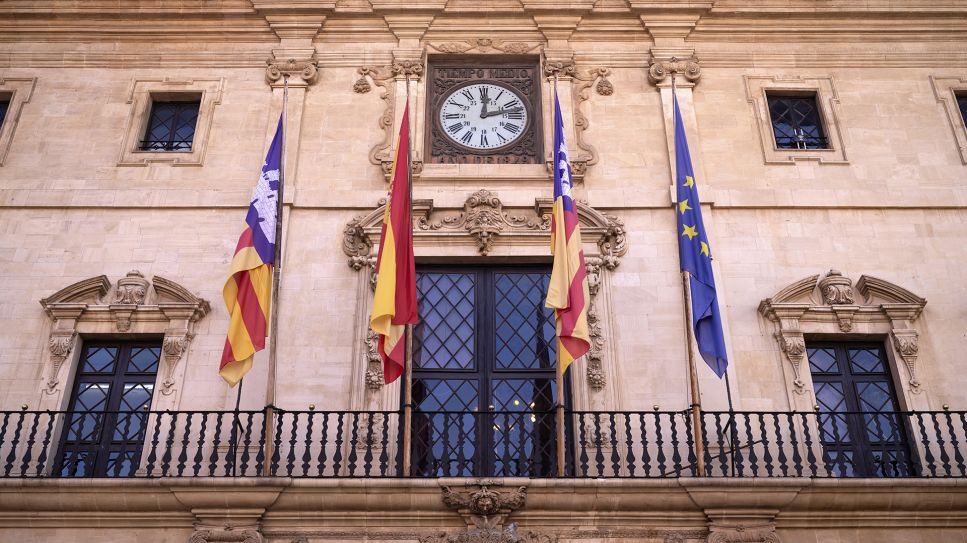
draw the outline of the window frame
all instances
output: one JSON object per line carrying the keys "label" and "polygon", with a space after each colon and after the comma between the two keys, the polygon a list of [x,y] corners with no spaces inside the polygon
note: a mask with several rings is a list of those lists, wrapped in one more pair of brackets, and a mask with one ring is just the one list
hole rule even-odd
{"label": "window frame", "polygon": [[[842,133],[842,116],[839,111],[839,98],[836,91],[833,78],[829,76],[751,76],[744,76],[748,103],[752,106],[765,164],[794,164],[798,161],[815,161],[821,164],[849,164]],[[768,101],[770,95],[792,95],[811,94],[815,96],[819,118],[826,136],[828,148],[820,149],[785,149],[777,147]]]}
{"label": "window frame", "polygon": [[[823,120],[822,106],[816,94],[809,91],[783,92],[766,90],[766,101],[770,116],[770,123],[773,129],[773,142],[775,151],[801,151],[824,150],[829,149],[829,140]],[[772,117],[772,100],[809,99],[810,97],[813,102],[813,106],[816,112],[818,130],[824,147],[782,147],[779,142],[776,135],[776,119]]]}
{"label": "window frame", "polygon": [[[224,78],[178,80],[166,78],[162,79],[133,79],[129,85],[127,102],[131,106],[116,166],[146,166],[153,163],[168,163],[173,166],[203,166],[210,138],[215,109],[221,102],[224,85]],[[141,150],[141,143],[146,133],[150,120],[153,103],[160,101],[199,101],[199,106],[191,151],[171,151]]]}
{"label": "window frame", "polygon": [[954,136],[954,142],[958,149],[962,163],[967,165],[967,121],[962,112],[958,102],[958,97],[967,97],[967,76],[935,76],[931,75],[930,79],[937,101],[941,106]]}
{"label": "window frame", "polygon": [[31,99],[36,82],[36,78],[0,78],[0,95],[4,95],[9,103],[6,114],[0,127],[0,168],[4,165],[21,119],[23,108]]}

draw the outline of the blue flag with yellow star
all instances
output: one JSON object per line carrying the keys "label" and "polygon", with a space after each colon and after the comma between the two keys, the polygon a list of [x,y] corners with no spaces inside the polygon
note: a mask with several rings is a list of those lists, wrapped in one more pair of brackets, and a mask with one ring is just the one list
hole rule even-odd
{"label": "blue flag with yellow star", "polygon": [[704,360],[719,378],[724,377],[728,363],[721,319],[718,306],[707,233],[703,224],[698,193],[677,97],[673,95],[675,136],[677,201],[676,210],[681,270],[689,272],[692,308],[692,323],[697,345]]}

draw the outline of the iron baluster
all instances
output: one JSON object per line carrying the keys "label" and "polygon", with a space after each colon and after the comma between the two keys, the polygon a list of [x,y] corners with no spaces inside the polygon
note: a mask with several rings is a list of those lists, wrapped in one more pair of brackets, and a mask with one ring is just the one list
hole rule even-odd
{"label": "iron baluster", "polygon": [[609,414],[609,443],[611,450],[611,458],[612,476],[616,477],[620,475],[620,460],[617,448],[618,442],[616,425],[615,414],[613,412]]}
{"label": "iron baluster", "polygon": [[187,453],[190,442],[190,435],[193,417],[194,413],[188,412],[186,418],[186,425],[184,429],[184,436],[181,445],[181,450],[178,457],[177,472],[177,476],[182,476],[187,460]]}
{"label": "iron baluster", "polygon": [[949,477],[951,474],[950,458],[944,446],[945,442],[941,431],[937,413],[930,413],[935,433],[936,446],[938,447],[942,467],[944,471],[944,475]]}
{"label": "iron baluster", "polygon": [[813,451],[812,443],[807,415],[806,413],[800,413],[804,434],[804,443],[806,450],[808,466],[812,477],[816,477],[818,472],[818,466],[816,462],[817,460]]}
{"label": "iron baluster", "polygon": [[[157,460],[157,445],[158,447],[160,437],[161,421],[162,414],[155,414],[153,418],[155,422],[153,435],[152,437],[150,450],[147,461],[146,472],[147,477],[151,477]],[[66,420],[69,417],[65,417]]]}
{"label": "iron baluster", "polygon": [[335,448],[332,460],[333,462],[333,476],[339,477],[342,465],[342,448],[343,440],[344,420],[341,413],[336,413],[337,421],[336,435]]}
{"label": "iron baluster", "polygon": [[193,464],[193,472],[194,476],[198,476],[203,460],[203,447],[206,442],[207,432],[207,421],[209,413],[205,412],[201,413],[201,422],[200,426],[196,452]]}
{"label": "iron baluster", "polygon": [[581,413],[578,417],[579,425],[579,442],[580,454],[579,458],[581,474],[586,476],[588,472],[588,464],[589,458],[587,452],[587,440],[586,431],[585,414]]}
{"label": "iron baluster", "polygon": [[688,462],[689,473],[693,476],[697,475],[698,468],[697,463],[697,459],[694,448],[695,444],[693,436],[694,429],[692,427],[692,418],[687,411],[684,415],[685,434],[687,451],[686,461]]}
{"label": "iron baluster", "polygon": [[[950,433],[952,437],[951,443],[955,452],[955,457],[960,476],[964,476],[967,475],[967,467],[964,462],[964,458],[960,451],[956,437],[957,433],[953,425],[949,412],[947,416],[950,429]],[[962,432],[967,426],[967,420],[965,420],[965,413],[960,411],[959,415],[962,425],[960,428]]]}
{"label": "iron baluster", "polygon": [[315,412],[312,406],[310,406],[310,410],[307,416],[306,436],[304,441],[305,445],[302,458],[302,476],[304,477],[308,476],[308,474],[312,457],[311,452],[313,429],[313,425]]}
{"label": "iron baluster", "polygon": [[317,458],[319,475],[324,477],[327,457],[328,433],[328,424],[329,414],[325,412],[322,412],[322,422],[320,450]]}
{"label": "iron baluster", "polygon": [[272,456],[270,460],[269,471],[273,477],[277,475],[281,456],[282,432],[285,412],[280,409],[276,411],[276,418],[275,427]]}
{"label": "iron baluster", "polygon": [[[246,425],[243,433],[241,457],[238,466],[240,476],[246,476],[250,459],[250,451],[253,422],[255,414],[251,412],[246,414]],[[262,444],[260,440],[259,447],[261,448]],[[234,452],[237,455],[237,446]],[[236,419],[233,419],[233,425],[234,423]]]}
{"label": "iron baluster", "polygon": [[703,443],[704,464],[706,467],[706,476],[712,476],[714,468],[713,459],[710,451],[708,435],[708,425],[706,421],[707,415],[703,414],[700,420],[701,431],[701,435],[700,437]]}
{"label": "iron baluster", "polygon": [[595,449],[595,459],[597,474],[599,477],[604,475],[604,457],[602,449],[603,447],[603,439],[601,433],[601,414],[597,413],[594,418],[595,422],[595,435],[594,439]]}
{"label": "iron baluster", "polygon": [[768,477],[772,477],[774,468],[773,463],[773,459],[770,450],[770,444],[768,439],[764,415],[761,413],[756,414],[759,423],[760,439],[763,449],[763,461]]}
{"label": "iron baluster", "polygon": [[[787,457],[785,451],[785,446],[779,421],[780,413],[772,413],[773,427],[775,431],[775,439],[779,465],[779,469],[783,477],[788,476],[788,472]],[[772,474],[770,470],[770,477]]]}
{"label": "iron baluster", "polygon": [[[208,476],[217,476],[217,472],[219,456],[218,451],[220,445],[223,422],[222,421],[222,413],[215,412],[215,419],[214,440],[209,458]],[[228,467],[226,461],[226,475],[228,475],[227,471]]]}
{"label": "iron baluster", "polygon": [[33,421],[31,425],[29,434],[26,445],[26,448],[21,466],[20,475],[24,477],[27,473],[32,457],[32,452],[35,441],[39,420],[39,413],[32,413],[33,417]]}
{"label": "iron baluster", "polygon": [[631,426],[632,426],[630,413],[623,413],[623,420],[625,431],[625,441],[627,449],[626,454],[626,463],[629,471],[628,476],[633,478],[635,474],[636,465],[633,449],[634,444]]}
{"label": "iron baluster", "polygon": [[163,476],[168,476],[172,457],[172,450],[175,440],[176,414],[166,410],[165,413],[169,415],[170,421],[169,427],[162,459],[161,474]]}
{"label": "iron baluster", "polygon": [[389,460],[388,455],[389,427],[389,414],[383,413],[379,418],[381,426],[380,452],[379,459],[379,476],[387,476],[388,464]]}
{"label": "iron baluster", "polygon": [[936,477],[936,469],[935,458],[932,453],[925,426],[923,419],[923,415],[920,413],[914,413],[913,416],[915,416],[917,420],[921,435],[921,439],[925,452],[924,459],[930,472],[930,476]]}
{"label": "iron baluster", "polygon": [[679,440],[677,424],[675,416],[675,413],[669,413],[668,415],[670,427],[672,452],[673,473],[677,476],[680,474],[682,468],[681,463],[681,456],[679,450]]}
{"label": "iron baluster", "polygon": [[666,457],[664,451],[664,444],[661,429],[661,413],[657,412],[655,414],[655,427],[656,431],[655,442],[657,449],[658,476],[662,477],[666,477]]}
{"label": "iron baluster", "polygon": [[48,410],[44,413],[46,413],[48,421],[42,444],[42,448],[37,460],[36,473],[37,476],[42,476],[45,470],[47,461],[49,448],[51,443],[52,432],[55,425],[55,414]]}
{"label": "iron baluster", "polygon": [[6,460],[6,464],[4,470],[4,476],[8,478],[16,459],[16,452],[19,444],[24,421],[25,419],[25,411],[21,411],[18,416],[14,433],[14,438],[11,444],[11,448]]}
{"label": "iron baluster", "polygon": [[646,424],[646,416],[648,413],[639,413],[639,424],[641,433],[642,451],[642,461],[644,474],[647,478],[651,476],[651,458],[649,450],[648,435]]}
{"label": "iron baluster", "polygon": [[[722,415],[721,413],[714,413],[718,448],[719,446],[719,457],[723,476],[734,475],[734,463],[732,466],[732,471],[730,471],[730,465],[727,461],[726,449],[725,430],[722,425],[721,419]],[[731,442],[729,442],[729,450],[728,455],[732,456],[731,446]]]}
{"label": "iron baluster", "polygon": [[290,437],[288,445],[288,452],[286,456],[286,468],[284,474],[288,477],[293,476],[294,468],[296,457],[296,446],[298,442],[298,429],[300,412],[292,412],[292,423]]}

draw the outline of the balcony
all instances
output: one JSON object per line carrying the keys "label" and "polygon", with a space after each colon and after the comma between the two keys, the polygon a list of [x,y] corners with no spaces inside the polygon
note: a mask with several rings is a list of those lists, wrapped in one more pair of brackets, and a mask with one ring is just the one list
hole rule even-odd
{"label": "balcony", "polygon": [[[373,478],[500,477],[559,478],[556,412],[413,412],[411,439],[404,439],[405,420],[403,412],[289,411],[273,408],[262,411],[98,412],[0,411],[0,472],[3,478],[55,478],[106,477],[110,478],[209,477]],[[697,433],[691,411],[601,412],[564,412],[564,479],[619,478],[633,479],[694,477],[715,478],[967,478],[963,446],[967,437],[967,411],[910,412],[700,412]]]}

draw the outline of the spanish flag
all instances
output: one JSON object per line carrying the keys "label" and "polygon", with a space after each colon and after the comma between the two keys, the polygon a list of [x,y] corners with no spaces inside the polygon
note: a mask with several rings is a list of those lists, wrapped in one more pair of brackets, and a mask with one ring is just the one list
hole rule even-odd
{"label": "spanish flag", "polygon": [[577,211],[571,194],[572,184],[567,148],[564,138],[562,117],[555,87],[554,178],[554,199],[551,228],[551,252],[553,256],[553,266],[545,306],[555,310],[557,338],[558,371],[563,374],[574,360],[588,352],[590,344],[587,309],[590,298]]}
{"label": "spanish flag", "polygon": [[277,221],[280,205],[279,200],[281,177],[283,125],[281,116],[276,133],[271,144],[246,217],[247,226],[240,236],[231,265],[230,273],[223,289],[223,297],[231,319],[220,365],[220,375],[233,388],[251,368],[254,353],[264,349],[270,313]]}
{"label": "spanish flag", "polygon": [[377,281],[370,323],[371,329],[379,335],[378,351],[383,361],[385,383],[389,384],[401,376],[405,367],[405,325],[418,323],[415,264],[413,250],[412,225],[409,178],[410,165],[408,155],[409,135],[408,104],[403,114],[382,228],[380,246],[376,265]]}

